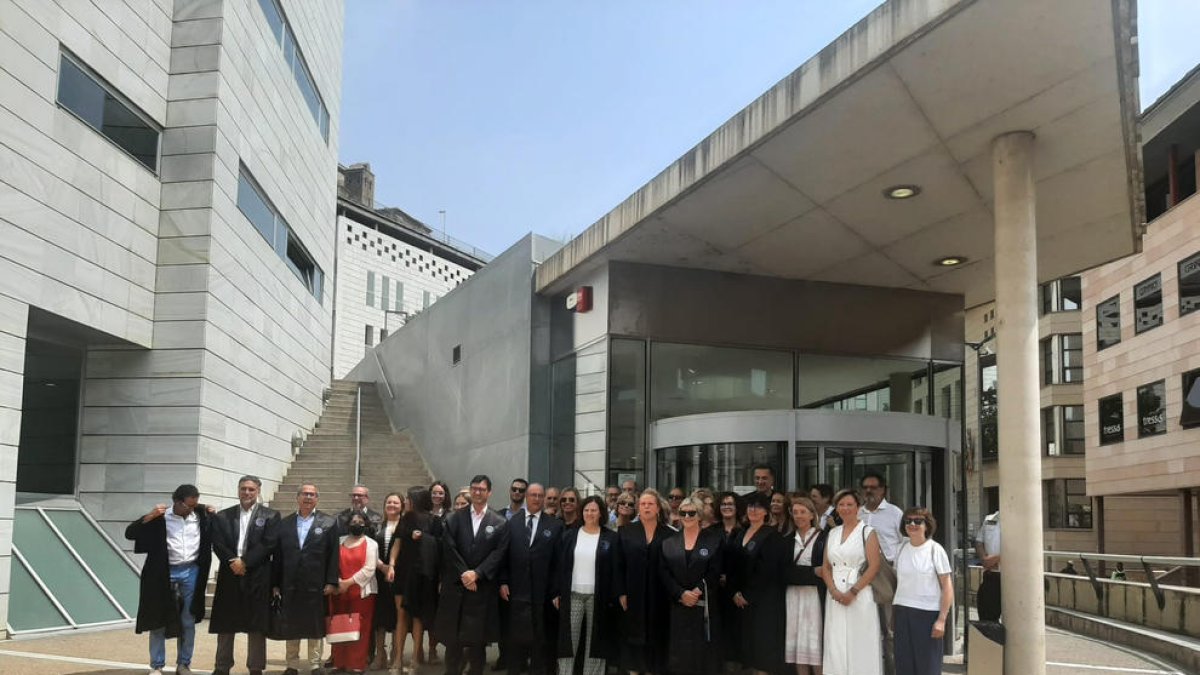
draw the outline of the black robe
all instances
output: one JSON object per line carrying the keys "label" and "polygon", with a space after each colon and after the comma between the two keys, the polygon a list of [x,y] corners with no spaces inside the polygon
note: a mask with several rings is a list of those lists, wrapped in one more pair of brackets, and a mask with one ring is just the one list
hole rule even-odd
{"label": "black robe", "polygon": [[[722,645],[721,640],[723,620],[720,603],[716,602],[724,558],[723,535],[718,531],[706,529],[700,532],[691,553],[686,552],[683,532],[675,533],[663,542],[659,568],[660,577],[670,604],[669,630],[671,638],[667,650],[666,672],[678,675],[693,673],[716,673],[722,668]],[[707,632],[705,608],[699,605],[688,608],[680,602],[683,592],[696,588],[707,591],[702,600],[708,603]]]}
{"label": "black robe", "polygon": [[510,594],[510,641],[522,644],[544,644],[549,637],[547,619],[550,600],[549,590],[558,544],[563,532],[563,523],[558,519],[543,513],[538,517],[537,530],[531,542],[527,524],[528,514],[523,508],[509,520],[508,546],[500,581],[508,585]]}
{"label": "black robe", "polygon": [[328,603],[323,593],[325,585],[337,586],[339,579],[339,544],[336,518],[317,510],[304,542],[299,542],[297,530],[297,512],[283,518],[279,523],[278,549],[272,565],[272,586],[281,590],[280,610],[274,618],[269,635],[273,639],[322,638],[326,631],[325,621]]}
{"label": "black robe", "polygon": [[620,670],[639,672],[662,672],[665,661],[665,647],[668,640],[669,602],[662,584],[659,570],[662,542],[676,532],[663,523],[658,524],[652,541],[647,543],[644,525],[639,519],[618,529],[618,549],[616,583],[616,596],[626,596],[627,608],[620,616],[621,637],[620,656]]}
{"label": "black robe", "polygon": [[[177,637],[181,631],[179,610],[171,588],[165,515],[146,522],[139,518],[128,525],[125,532],[125,538],[134,542],[134,552],[146,555],[139,583],[140,590],[135,632],[139,633],[164,627],[166,637]],[[198,504],[193,511],[197,515],[200,532],[200,543],[196,561],[198,568],[196,587],[190,606],[190,612],[197,622],[203,620],[205,613],[205,590],[211,562],[212,520],[209,516],[204,505]]]}
{"label": "black robe", "polygon": [[[618,613],[620,609],[615,591],[617,544],[617,533],[602,526],[600,530],[596,558],[593,623],[590,627],[589,652],[585,657],[609,660],[615,660],[618,654]],[[571,607],[571,586],[575,549],[582,526],[565,530],[559,543],[551,584],[548,590],[552,599],[559,598],[559,616],[557,640],[557,654],[560,658],[574,656],[570,625]]]}
{"label": "black robe", "polygon": [[791,548],[785,544],[782,536],[771,526],[764,524],[746,544],[742,538],[737,539],[730,554],[735,561],[731,584],[733,591],[741,593],[749,605],[736,611],[736,620],[740,623],[741,643],[741,663],[748,668],[770,672],[777,672],[784,667],[783,659],[786,621],[786,609],[784,573]]}
{"label": "black robe", "polygon": [[[442,587],[438,602],[435,629],[439,640],[449,645],[481,646],[499,640],[499,612],[498,579],[508,544],[507,521],[495,511],[486,509],[477,533],[472,532],[471,506],[446,516],[441,540],[442,560],[441,568]],[[461,575],[470,569],[477,573],[477,590],[473,592],[462,586]]]}
{"label": "black robe", "polygon": [[246,567],[244,576],[235,576],[228,563],[237,557],[237,547],[240,534],[241,504],[220,511],[213,519],[213,550],[218,562],[217,582],[209,628],[209,633],[264,633],[268,631],[269,606],[272,583],[271,561],[278,542],[279,512],[264,505],[257,505],[250,518],[242,560]]}

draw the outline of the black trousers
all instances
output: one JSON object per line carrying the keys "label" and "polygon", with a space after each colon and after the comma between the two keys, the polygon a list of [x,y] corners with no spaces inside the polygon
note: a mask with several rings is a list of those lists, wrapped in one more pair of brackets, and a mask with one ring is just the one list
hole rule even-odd
{"label": "black trousers", "polygon": [[976,601],[978,616],[981,621],[1000,621],[1002,609],[1001,594],[1001,573],[993,571],[984,571],[980,586],[977,592]]}
{"label": "black trousers", "polygon": [[456,640],[446,642],[446,653],[445,657],[446,675],[462,675],[463,670],[464,654],[467,666],[467,675],[482,675],[485,659],[485,645],[466,645]]}
{"label": "black trousers", "polygon": [[[536,612],[527,600],[511,599],[508,604],[511,610],[505,655],[508,675],[520,675],[527,660],[530,675],[544,675],[547,671],[547,663],[555,663],[549,650],[547,637],[544,625],[544,618],[537,616],[543,612]],[[511,621],[512,616],[526,617],[525,621]]]}

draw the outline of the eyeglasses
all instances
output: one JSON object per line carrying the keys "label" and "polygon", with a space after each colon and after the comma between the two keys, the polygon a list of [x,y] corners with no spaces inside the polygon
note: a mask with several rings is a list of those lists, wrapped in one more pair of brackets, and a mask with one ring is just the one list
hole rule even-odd
{"label": "eyeglasses", "polygon": [[681,518],[692,518],[699,516],[698,511],[694,510],[680,510],[679,514]]}
{"label": "eyeglasses", "polygon": [[526,492],[526,488],[522,487],[518,487],[514,486],[509,489],[513,492],[517,492],[522,493]]}
{"label": "eyeglasses", "polygon": [[679,501],[683,499],[685,497],[682,495],[672,494],[668,497],[672,501]]}
{"label": "eyeglasses", "polygon": [[356,493],[352,493],[349,495],[352,499],[355,498],[368,498],[368,495],[364,494]]}
{"label": "eyeglasses", "polygon": [[926,522],[924,518],[909,518],[903,520],[904,526],[924,526]]}
{"label": "eyeglasses", "polygon": [[305,497],[317,497],[319,493],[313,492],[302,492],[301,491],[300,496]]}
{"label": "eyeglasses", "polygon": [[622,507],[633,508],[634,504],[630,502],[619,502],[617,506]]}

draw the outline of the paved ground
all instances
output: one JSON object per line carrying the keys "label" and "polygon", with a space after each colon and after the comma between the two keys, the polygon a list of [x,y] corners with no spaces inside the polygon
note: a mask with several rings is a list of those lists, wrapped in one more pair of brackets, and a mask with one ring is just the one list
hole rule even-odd
{"label": "paved ground", "polygon": [[[16,675],[113,675],[147,672],[147,640],[145,635],[136,635],[130,627],[112,630],[0,642],[0,673]],[[1156,660],[1104,643],[1050,628],[1048,632],[1048,674],[1056,675],[1184,675],[1177,670]],[[201,631],[197,637],[196,653],[193,664],[197,673],[210,672],[215,645],[215,637]],[[268,641],[268,673],[280,673],[284,667],[282,643]],[[948,657],[945,673],[966,673],[960,657]],[[417,675],[442,675],[441,665],[422,667]],[[236,651],[238,658],[244,658],[244,641],[239,640]],[[174,656],[173,644],[168,645],[168,661]],[[239,667],[233,672],[245,674],[246,669]]]}

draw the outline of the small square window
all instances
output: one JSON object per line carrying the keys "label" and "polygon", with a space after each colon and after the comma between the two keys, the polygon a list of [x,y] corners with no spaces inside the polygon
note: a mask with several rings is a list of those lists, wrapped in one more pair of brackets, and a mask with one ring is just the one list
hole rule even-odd
{"label": "small square window", "polygon": [[1135,333],[1138,334],[1162,325],[1163,321],[1161,274],[1157,274],[1134,286]]}
{"label": "small square window", "polygon": [[452,350],[452,364],[456,365],[460,363],[461,359],[461,345],[455,345]]}
{"label": "small square window", "polygon": [[1167,433],[1165,402],[1165,382],[1161,380],[1156,382],[1138,387],[1137,392],[1138,426],[1138,437],[1141,438]]}
{"label": "small square window", "polygon": [[1123,399],[1120,393],[1099,399],[1098,403],[1100,440],[1100,445],[1123,442],[1124,438],[1123,415]]}
{"label": "small square window", "polygon": [[1182,401],[1180,423],[1183,428],[1189,428],[1200,427],[1200,369],[1195,369],[1182,374]]}
{"label": "small square window", "polygon": [[1200,309],[1200,253],[1196,253],[1180,262],[1178,266],[1179,301],[1179,315],[1183,316]]}
{"label": "small square window", "polygon": [[1096,321],[1097,351],[1120,343],[1121,339],[1120,310],[1120,298],[1118,294],[1098,304],[1096,308]]}

